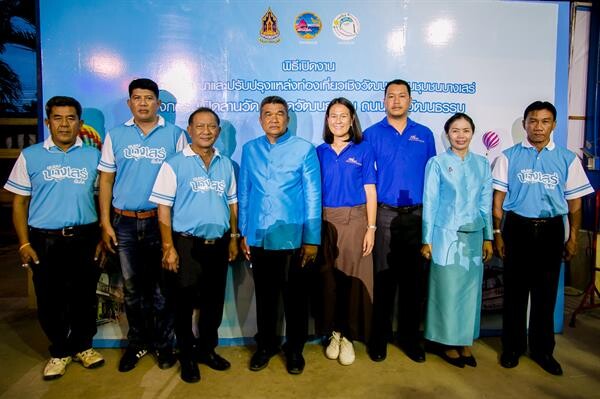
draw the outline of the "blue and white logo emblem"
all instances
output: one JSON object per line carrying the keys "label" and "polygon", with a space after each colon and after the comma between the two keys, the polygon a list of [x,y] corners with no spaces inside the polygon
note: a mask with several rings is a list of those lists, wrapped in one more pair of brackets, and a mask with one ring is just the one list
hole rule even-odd
{"label": "blue and white logo emblem", "polygon": [[349,13],[341,13],[334,18],[332,24],[332,29],[335,36],[342,40],[347,41],[353,40],[358,36],[360,29],[360,24],[358,19],[353,15]]}

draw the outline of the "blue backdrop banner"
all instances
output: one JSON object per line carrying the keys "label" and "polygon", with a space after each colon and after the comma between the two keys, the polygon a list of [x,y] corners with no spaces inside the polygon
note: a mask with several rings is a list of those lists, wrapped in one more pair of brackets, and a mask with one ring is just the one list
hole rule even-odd
{"label": "blue backdrop banner", "polygon": [[[66,1],[40,0],[43,101],[55,95],[69,95],[79,99],[85,109],[84,120],[101,135],[131,117],[126,104],[128,82],[137,77],[151,77],[161,87],[161,115],[185,129],[188,116],[198,106],[212,107],[223,120],[223,130],[216,147],[239,163],[242,143],[262,134],[258,119],[260,99],[275,94],[286,98],[290,103],[291,133],[321,144],[325,109],[330,100],[344,95],[354,103],[364,129],[384,117],[382,98],[386,82],[397,77],[409,81],[412,87],[411,118],[430,127],[435,134],[438,153],[446,147],[442,124],[455,112],[466,112],[474,118],[477,130],[471,148],[493,160],[504,149],[524,138],[521,121],[524,108],[535,99],[556,102],[559,114],[555,140],[563,146],[566,142],[569,3],[565,2],[485,1],[336,1],[230,0],[226,1],[108,0]],[[249,337],[255,333],[252,272],[242,264],[230,268],[225,316],[220,335],[225,338]],[[124,323],[109,323],[100,329],[99,339],[121,339]]]}

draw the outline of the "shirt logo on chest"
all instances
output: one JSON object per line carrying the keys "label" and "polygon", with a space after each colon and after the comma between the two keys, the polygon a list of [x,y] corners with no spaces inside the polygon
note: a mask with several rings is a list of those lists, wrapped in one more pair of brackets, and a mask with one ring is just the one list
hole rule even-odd
{"label": "shirt logo on chest", "polygon": [[423,140],[416,135],[411,135],[408,140],[409,141],[417,142],[422,143],[424,143],[424,140]]}
{"label": "shirt logo on chest", "polygon": [[200,192],[205,193],[209,191],[214,191],[220,196],[222,196],[224,192],[225,186],[225,180],[212,180],[208,178],[204,177],[195,177],[190,181],[190,185],[193,192]]}
{"label": "shirt logo on chest", "polygon": [[42,172],[44,180],[49,181],[61,181],[65,179],[71,179],[76,184],[85,184],[88,178],[88,173],[87,168],[75,168],[68,166],[53,165],[49,166]]}
{"label": "shirt logo on chest", "polygon": [[166,149],[163,147],[157,148],[153,148],[146,146],[142,146],[138,144],[127,146],[123,151],[124,157],[128,159],[133,159],[137,161],[144,158],[150,159],[151,163],[155,164],[159,164],[163,162],[166,157]]}
{"label": "shirt logo on chest", "polygon": [[520,182],[524,184],[543,184],[545,188],[550,190],[554,190],[556,186],[560,183],[560,178],[556,172],[552,173],[544,173],[530,169],[522,169],[517,175]]}
{"label": "shirt logo on chest", "polygon": [[353,157],[349,157],[345,162],[351,164],[359,166],[362,166],[362,163],[361,163]]}

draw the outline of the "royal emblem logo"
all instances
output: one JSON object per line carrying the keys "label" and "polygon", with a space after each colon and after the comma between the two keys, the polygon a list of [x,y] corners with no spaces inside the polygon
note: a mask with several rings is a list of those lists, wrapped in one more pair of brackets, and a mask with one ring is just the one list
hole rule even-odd
{"label": "royal emblem logo", "polygon": [[543,184],[545,188],[550,190],[554,190],[556,186],[560,183],[560,178],[556,172],[552,173],[544,173],[530,169],[522,169],[517,175],[520,182],[524,184]]}
{"label": "royal emblem logo", "polygon": [[311,40],[315,38],[322,30],[322,23],[320,18],[315,14],[311,12],[304,12],[296,17],[294,24],[294,28],[297,34],[303,39],[307,40]]}
{"label": "royal emblem logo", "polygon": [[362,162],[361,164],[359,161],[352,157],[350,157],[344,162],[351,164],[359,166],[362,166]]}
{"label": "royal emblem logo", "polygon": [[263,16],[261,20],[261,25],[259,41],[262,43],[279,43],[281,39],[280,38],[280,32],[278,28],[277,17],[272,11],[270,6],[267,11]]}
{"label": "royal emblem logo", "polygon": [[332,29],[335,36],[342,40],[347,41],[353,40],[359,34],[360,28],[359,20],[353,15],[349,13],[341,13],[334,18],[332,24]]}
{"label": "royal emblem logo", "polygon": [[209,191],[214,191],[220,196],[222,196],[224,192],[225,188],[225,180],[212,180],[208,178],[204,177],[195,177],[190,181],[190,185],[193,192],[200,192],[205,193]]}
{"label": "royal emblem logo", "polygon": [[76,184],[85,184],[89,176],[87,168],[75,168],[68,166],[52,165],[49,166],[42,172],[44,180],[49,181],[61,181],[67,179],[71,179]]}
{"label": "royal emblem logo", "polygon": [[145,146],[141,146],[139,143],[134,145],[130,145],[123,150],[124,157],[128,159],[133,159],[137,161],[141,159],[150,159],[151,163],[155,164],[159,164],[163,162],[166,157],[166,149],[163,147],[157,148],[153,148]]}

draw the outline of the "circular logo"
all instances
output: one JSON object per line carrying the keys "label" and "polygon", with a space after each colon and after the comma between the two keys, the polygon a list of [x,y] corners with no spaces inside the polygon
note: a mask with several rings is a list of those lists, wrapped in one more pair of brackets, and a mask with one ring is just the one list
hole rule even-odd
{"label": "circular logo", "polygon": [[349,13],[341,13],[334,18],[332,25],[332,29],[335,36],[342,40],[348,41],[353,39],[359,34],[360,28],[359,20],[353,15]]}
{"label": "circular logo", "polygon": [[321,32],[322,26],[321,19],[315,14],[311,12],[304,12],[296,17],[294,25],[294,28],[297,34],[303,39],[309,40],[313,39]]}

